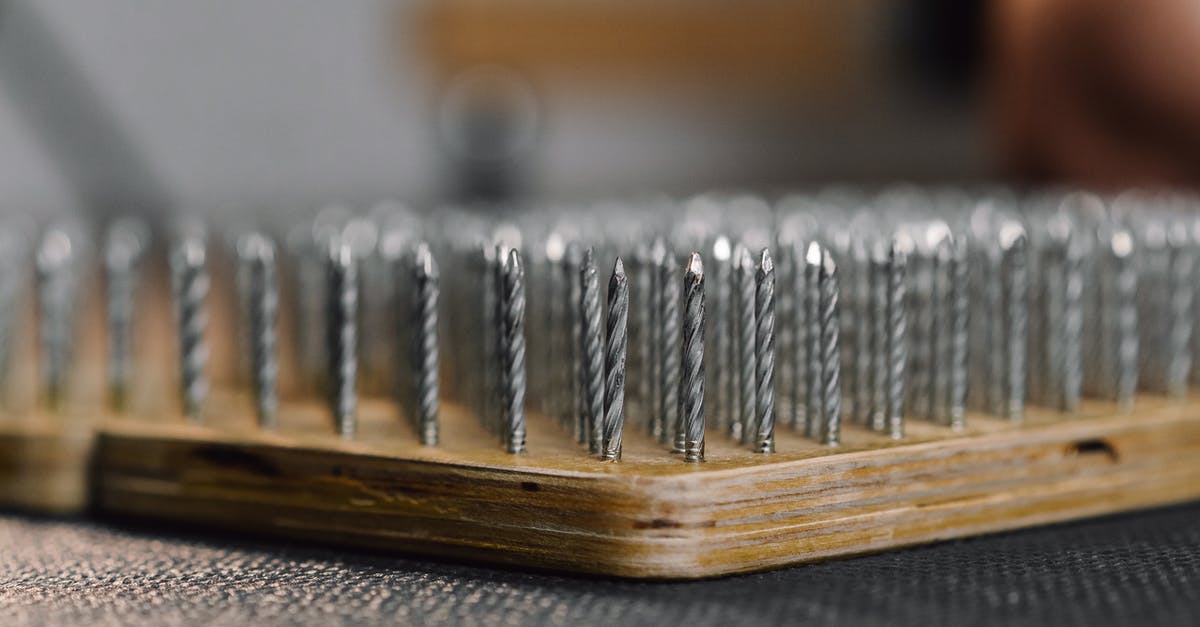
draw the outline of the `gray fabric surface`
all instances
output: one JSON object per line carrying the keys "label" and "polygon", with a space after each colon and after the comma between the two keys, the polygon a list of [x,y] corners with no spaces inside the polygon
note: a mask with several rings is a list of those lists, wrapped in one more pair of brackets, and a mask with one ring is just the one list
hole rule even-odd
{"label": "gray fabric surface", "polygon": [[514,625],[521,624],[694,626],[766,623],[833,623],[859,625],[1110,624],[1200,624],[1200,504],[1195,504],[738,577],[690,583],[643,583],[541,574],[342,550],[104,523],[0,515],[0,625],[345,624],[369,623]]}

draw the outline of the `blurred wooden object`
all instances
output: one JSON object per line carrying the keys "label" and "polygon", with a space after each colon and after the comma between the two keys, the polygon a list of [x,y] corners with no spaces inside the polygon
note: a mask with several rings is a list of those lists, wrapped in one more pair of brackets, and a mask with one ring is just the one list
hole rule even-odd
{"label": "blurred wooden object", "polygon": [[603,0],[584,2],[556,2],[549,0],[442,0],[423,4],[416,32],[425,55],[439,75],[446,76],[486,63],[512,67],[533,76],[642,83],[666,80],[680,80],[720,86],[796,94],[819,86],[824,90],[843,89],[870,68],[872,26],[885,6],[878,0],[795,2],[784,0],[752,0],[748,2]]}
{"label": "blurred wooden object", "polygon": [[34,417],[23,417],[20,422],[7,421],[0,424],[0,507],[50,514],[76,514],[84,511],[88,503],[88,476],[94,433],[90,425],[75,423],[63,424],[59,417],[44,414]]}

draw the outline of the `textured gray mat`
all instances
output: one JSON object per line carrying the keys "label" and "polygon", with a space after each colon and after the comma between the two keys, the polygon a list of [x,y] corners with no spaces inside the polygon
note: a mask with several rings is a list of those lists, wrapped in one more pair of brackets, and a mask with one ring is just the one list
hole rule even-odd
{"label": "textured gray mat", "polygon": [[861,625],[1108,624],[1200,624],[1200,506],[1196,504],[720,580],[686,583],[641,583],[557,576],[337,550],[72,521],[0,515],[0,624],[136,625],[205,624],[351,624],[364,623],[517,625],[522,624],[687,626],[809,622]]}

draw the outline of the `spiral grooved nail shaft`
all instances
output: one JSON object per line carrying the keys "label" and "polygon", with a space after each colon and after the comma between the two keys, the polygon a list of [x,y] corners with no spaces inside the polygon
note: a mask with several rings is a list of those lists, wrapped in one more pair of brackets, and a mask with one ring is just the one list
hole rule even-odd
{"label": "spiral grooved nail shaft", "polygon": [[76,275],[79,243],[66,228],[51,226],[42,237],[37,254],[38,296],[40,320],[39,331],[42,355],[42,373],[46,403],[53,409],[58,408],[66,392],[67,379],[73,345],[74,294],[78,281]]}
{"label": "spiral grooved nail shaft", "polygon": [[415,432],[419,431],[414,383],[417,376],[414,366],[414,352],[418,350],[418,339],[412,327],[414,320],[414,309],[417,305],[414,282],[416,258],[416,248],[409,251],[396,250],[391,252],[392,258],[387,262],[390,268],[387,277],[390,289],[390,325],[387,330],[388,336],[394,337],[393,356],[394,362],[392,388],[394,399],[404,417]]}
{"label": "spiral grooved nail shaft", "polygon": [[412,360],[411,375],[413,379],[412,392],[416,409],[416,424],[421,444],[435,447],[439,441],[440,430],[439,413],[439,335],[438,330],[440,287],[440,273],[428,245],[420,242],[415,249],[412,282],[411,317],[409,327],[412,350]]}
{"label": "spiral grooved nail shaft", "polygon": [[569,242],[563,260],[567,285],[567,298],[565,313],[568,323],[570,351],[569,349],[571,402],[567,417],[574,437],[579,444],[589,444],[588,404],[589,400],[587,382],[586,324],[584,304],[585,303],[584,284],[586,273],[583,266],[585,253],[579,242]]}
{"label": "spiral grooved nail shaft", "polygon": [[648,401],[648,415],[647,430],[650,436],[665,444],[664,407],[664,350],[663,307],[665,295],[663,265],[667,257],[665,242],[662,238],[656,238],[650,248],[651,262],[646,271],[651,275],[650,280],[652,288],[648,303],[651,313],[650,340],[649,346],[650,350],[650,395]]}
{"label": "spiral grooved nail shaft", "polygon": [[932,369],[931,342],[934,301],[933,297],[934,287],[932,259],[919,243],[915,243],[913,254],[909,257],[908,272],[911,289],[911,299],[913,306],[908,320],[910,360],[906,404],[912,415],[927,417],[931,407]]}
{"label": "spiral grooved nail shaft", "polygon": [[724,284],[718,284],[718,299],[722,297],[721,292],[724,291],[724,308],[718,307],[718,329],[724,331],[724,350],[718,355],[725,365],[719,369],[724,378],[724,402],[719,411],[725,413],[728,424],[726,432],[734,441],[740,442],[743,436],[744,423],[741,412],[742,407],[741,372],[740,362],[742,358],[741,329],[741,247],[740,245],[731,250],[725,259],[717,262],[724,266],[723,273],[713,273],[714,278]]}
{"label": "spiral grooved nail shaft", "polygon": [[968,385],[969,301],[968,247],[965,238],[956,238],[952,245],[949,276],[950,329],[951,337],[949,356],[949,423],[952,428],[959,430],[965,427],[966,398]]}
{"label": "spiral grooved nail shaft", "polygon": [[683,319],[682,376],[679,381],[680,414],[683,418],[685,434],[683,454],[685,462],[704,462],[705,440],[704,382],[704,336],[705,318],[703,265],[699,253],[692,253],[688,261],[684,277],[685,307]]}
{"label": "spiral grooved nail shaft", "polygon": [[508,399],[509,389],[508,348],[509,336],[505,329],[505,270],[508,263],[510,247],[499,242],[496,246],[496,263],[493,268],[495,275],[493,279],[496,289],[496,311],[492,312],[497,325],[494,330],[496,342],[496,360],[493,364],[493,376],[496,386],[496,396],[493,400],[496,410],[491,417],[493,428],[500,437],[500,441],[507,450],[509,445],[509,404]]}
{"label": "spiral grooved nail shaft", "polygon": [[258,424],[261,429],[274,430],[277,426],[278,400],[277,391],[278,374],[277,339],[277,322],[279,303],[277,276],[276,248],[269,238],[259,233],[252,233],[239,242],[238,251],[247,285],[250,355]]}
{"label": "spiral grooved nail shaft", "polygon": [[181,390],[184,414],[192,421],[200,422],[208,391],[207,367],[208,355],[206,333],[208,320],[205,302],[209,288],[209,279],[206,269],[206,246],[202,236],[188,234],[177,245],[173,255],[173,270],[179,332]]}
{"label": "spiral grooved nail shaft", "polygon": [[755,314],[756,324],[755,345],[757,418],[754,439],[755,451],[761,453],[773,453],[775,449],[775,423],[776,417],[775,396],[775,302],[776,268],[768,250],[763,248],[756,276],[756,300]]}
{"label": "spiral grooved nail shaft", "polygon": [[1083,320],[1082,301],[1083,289],[1082,256],[1077,244],[1073,242],[1067,246],[1062,267],[1064,284],[1061,334],[1063,335],[1062,341],[1061,384],[1061,409],[1070,412],[1078,411],[1082,382],[1082,332]]}
{"label": "spiral grooved nail shaft", "polygon": [[737,332],[738,359],[737,363],[739,399],[738,424],[740,428],[739,440],[744,444],[750,443],[757,428],[755,414],[757,410],[756,391],[756,372],[755,335],[756,331],[754,266],[748,249],[740,243],[734,251],[736,262],[736,280]]}
{"label": "spiral grooved nail shaft", "polygon": [[626,363],[628,338],[627,331],[629,301],[628,284],[622,260],[617,257],[608,290],[608,309],[605,360],[604,418],[602,459],[609,461],[618,461],[621,457],[624,416]]}
{"label": "spiral grooved nail shaft", "polygon": [[10,374],[14,352],[14,325],[22,282],[23,271],[26,267],[23,257],[22,244],[14,238],[6,241],[0,241],[0,387],[2,387]]}
{"label": "spiral grooved nail shaft", "polygon": [[[566,267],[561,250],[561,239],[557,232],[551,232],[540,257],[536,253],[528,260],[529,266],[541,280],[530,286],[535,306],[530,308],[530,314],[544,332],[532,342],[530,349],[536,358],[532,360],[531,371],[530,392],[537,403],[542,414],[555,419],[561,426],[565,426],[566,415],[565,406],[571,384],[569,374],[571,370],[566,335],[569,331],[563,306],[569,296],[569,290],[565,280]],[[547,370],[544,375],[539,370],[542,363],[552,356],[557,360],[562,360],[564,366]]]}
{"label": "spiral grooved nail shaft", "polygon": [[1006,372],[1008,357],[1013,347],[1007,340],[1006,331],[1008,310],[1006,301],[1005,280],[1007,282],[1004,252],[997,243],[992,242],[987,255],[984,259],[988,264],[989,274],[984,277],[984,284],[981,288],[983,313],[986,318],[986,335],[983,354],[987,365],[986,388],[981,385],[979,391],[986,389],[986,409],[996,415],[1004,415],[1006,400]]}
{"label": "spiral grooved nail shaft", "polygon": [[500,279],[502,264],[497,247],[486,243],[482,248],[480,314],[482,350],[481,351],[486,367],[481,373],[482,392],[480,400],[480,418],[485,427],[495,435],[503,437],[500,417],[503,401],[500,347],[502,343],[502,334],[500,312]]}
{"label": "spiral grooved nail shaft", "polygon": [[808,344],[809,340],[807,318],[808,296],[808,284],[806,278],[805,248],[799,241],[791,245],[790,263],[791,269],[791,288],[793,292],[789,324],[793,327],[792,338],[793,345],[788,357],[792,362],[793,375],[790,384],[791,389],[790,398],[791,406],[788,417],[789,425],[793,430],[803,429],[806,421],[805,392],[808,358]]}
{"label": "spiral grooved nail shaft", "polygon": [[872,332],[871,309],[870,260],[866,242],[860,240],[850,247],[853,263],[852,283],[853,287],[852,301],[853,305],[851,324],[852,334],[853,360],[848,369],[852,372],[853,378],[851,382],[852,415],[855,422],[869,426],[871,422],[871,377],[872,357],[870,340]]}
{"label": "spiral grooved nail shaft", "polygon": [[776,367],[777,371],[775,381],[776,429],[790,424],[794,415],[792,400],[793,383],[796,375],[790,356],[796,351],[795,342],[795,330],[792,324],[796,294],[788,288],[795,282],[791,274],[792,267],[790,263],[791,251],[789,241],[780,234],[775,238],[778,255],[776,261]]}
{"label": "spiral grooved nail shaft", "polygon": [[[1120,251],[1115,270],[1111,275],[1114,290],[1112,307],[1115,307],[1115,333],[1117,340],[1115,351],[1115,388],[1117,403],[1126,409],[1132,406],[1138,383],[1138,358],[1139,348],[1137,299],[1138,277],[1132,261],[1132,237],[1126,232],[1122,243],[1128,243],[1128,249]],[[1127,248],[1114,241],[1115,248]]]}
{"label": "spiral grooved nail shaft", "polygon": [[923,363],[929,374],[926,418],[931,421],[941,423],[948,418],[947,406],[949,383],[949,366],[945,358],[949,351],[945,350],[947,342],[943,334],[947,320],[948,298],[949,291],[947,271],[950,260],[950,243],[943,239],[937,246],[931,257],[931,271],[932,285],[929,310],[929,333],[925,339],[928,344],[928,357]]}
{"label": "spiral grooved nail shaft", "polygon": [[1028,237],[1019,225],[1013,223],[1013,236],[1002,242],[1002,275],[1004,294],[1004,321],[1005,327],[1004,336],[1008,341],[1006,371],[1004,377],[1004,416],[1010,420],[1019,421],[1023,418],[1029,360],[1027,348],[1029,329],[1028,319],[1029,309],[1028,268]]}
{"label": "spiral grooved nail shaft", "polygon": [[1194,321],[1191,317],[1194,293],[1195,258],[1191,249],[1182,242],[1188,235],[1184,233],[1172,238],[1169,255],[1167,313],[1168,326],[1167,331],[1165,386],[1167,394],[1176,398],[1186,397],[1188,390],[1188,385],[1192,363],[1189,349]]}
{"label": "spiral grooved nail shaft", "polygon": [[659,379],[661,392],[661,403],[660,414],[662,422],[660,437],[660,444],[673,445],[672,452],[682,452],[677,431],[681,415],[679,409],[680,401],[679,392],[680,370],[680,287],[674,262],[674,254],[664,252],[663,256],[659,258],[660,282],[660,318],[661,338],[660,351],[661,367]]}
{"label": "spiral grooved nail shaft", "polygon": [[515,249],[510,249],[503,267],[500,305],[503,341],[501,346],[503,386],[505,442],[508,454],[524,454],[526,450],[526,426],[525,403],[526,381],[526,351],[524,329],[526,307],[523,264],[519,252]]}
{"label": "spiral grooved nail shaft", "polygon": [[869,428],[875,431],[883,431],[887,430],[889,331],[888,293],[889,295],[887,250],[883,243],[876,241],[872,249],[869,265],[870,302],[869,309],[871,321],[870,356],[871,362],[870,371],[871,391],[870,412],[868,422]]}
{"label": "spiral grooved nail shaft", "polygon": [[653,277],[655,270],[649,245],[643,241],[636,248],[633,267],[632,306],[632,321],[629,328],[630,342],[630,349],[628,372],[632,373],[631,416],[638,420],[645,420],[649,424],[648,416],[653,411],[652,396],[653,375],[652,338],[653,310],[655,306],[653,296]]}
{"label": "spiral grooved nail shaft", "polygon": [[327,261],[327,353],[329,361],[329,402],[337,433],[344,439],[354,438],[356,431],[357,394],[356,389],[358,363],[358,320],[359,298],[358,265],[350,245],[336,237],[331,243]]}
{"label": "spiral grooved nail shaft", "polygon": [[1041,243],[1038,252],[1031,260],[1035,263],[1031,277],[1036,281],[1031,293],[1037,308],[1034,315],[1030,317],[1030,332],[1034,339],[1029,345],[1036,351],[1030,362],[1030,376],[1028,380],[1038,404],[1055,407],[1059,405],[1058,395],[1061,354],[1061,335],[1058,331],[1061,318],[1059,307],[1061,299],[1061,270],[1057,260],[1058,251]]}
{"label": "spiral grooved nail shaft", "polygon": [[[108,335],[108,376],[109,404],[116,411],[126,411],[132,376],[132,329],[140,262],[145,245],[146,229],[141,223],[130,219],[119,219],[108,228],[104,255],[106,278],[106,308]],[[9,290],[4,290],[4,298],[8,298]]]}
{"label": "spiral grooved nail shaft", "polygon": [[906,390],[907,358],[907,321],[905,276],[907,265],[907,257],[897,244],[893,243],[889,251],[887,274],[888,293],[887,298],[888,333],[887,342],[887,359],[888,363],[887,382],[887,429],[892,439],[901,439],[904,435],[904,406]]}
{"label": "spiral grooved nail shaft", "polygon": [[806,333],[805,402],[805,415],[804,432],[807,437],[819,437],[822,427],[823,402],[822,387],[823,376],[822,349],[821,296],[821,273],[823,249],[817,242],[811,242],[805,252],[806,308]]}
{"label": "spiral grooved nail shaft", "polygon": [[823,250],[819,281],[820,285],[821,325],[822,415],[821,442],[829,446],[838,446],[840,442],[841,406],[839,326],[839,293],[836,266],[828,250]]}
{"label": "spiral grooved nail shaft", "polygon": [[316,242],[309,228],[295,230],[289,235],[288,246],[294,257],[294,288],[291,298],[295,314],[295,322],[292,337],[296,346],[298,370],[305,384],[323,389],[327,383],[325,379],[327,372],[327,357],[324,353],[325,347],[324,311],[325,305],[326,262],[327,251]]}
{"label": "spiral grooved nail shaft", "polygon": [[[712,277],[715,284],[715,311],[714,350],[719,359],[726,359],[733,349],[730,320],[731,300],[732,293],[730,284],[731,270],[731,245],[727,237],[723,235],[717,237],[713,246],[713,268]],[[716,415],[716,427],[719,433],[728,433],[735,421],[732,417],[733,376],[729,367],[716,369],[713,407]]]}
{"label": "spiral grooved nail shaft", "polygon": [[1123,409],[1127,410],[1132,407],[1133,395],[1136,390],[1138,349],[1136,296],[1137,274],[1133,266],[1133,238],[1128,231],[1118,230],[1112,233],[1100,233],[1098,265],[1102,268],[1099,279],[1096,314],[1099,322],[1098,392],[1113,400]]}
{"label": "spiral grooved nail shaft", "polygon": [[583,388],[585,416],[585,429],[589,450],[596,455],[603,451],[603,429],[605,392],[604,353],[602,333],[602,314],[600,300],[600,291],[593,250],[589,248],[584,252],[581,273],[582,292],[580,306],[584,330],[583,355]]}

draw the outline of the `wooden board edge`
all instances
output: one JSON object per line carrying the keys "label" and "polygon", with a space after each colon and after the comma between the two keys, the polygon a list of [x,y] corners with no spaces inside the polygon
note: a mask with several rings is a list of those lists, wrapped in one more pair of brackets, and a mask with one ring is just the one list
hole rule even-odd
{"label": "wooden board edge", "polygon": [[[125,432],[101,432],[98,448],[97,504],[108,513],[164,518],[340,544],[556,570],[635,578],[690,579],[737,573],[1174,503],[1200,498],[1200,466],[1192,461],[1200,450],[1200,420],[1179,411],[1134,420],[1104,419],[1036,428],[1014,435],[973,437],[908,447],[914,461],[935,463],[934,474],[948,467],[996,474],[1007,482],[968,474],[961,485],[927,479],[942,501],[919,502],[912,496],[881,505],[852,495],[830,501],[817,517],[818,498],[801,491],[772,503],[746,503],[742,520],[722,520],[712,512],[721,507],[739,507],[705,473],[655,478],[645,483],[616,475],[525,473],[514,469],[437,468],[435,464],[266,445],[208,444],[173,438],[148,438]],[[866,459],[885,460],[875,470],[884,481],[890,471],[886,459],[903,460],[907,447],[900,446],[879,455],[846,455],[792,465],[793,475],[780,479],[774,466],[717,474],[756,490],[781,481],[792,490],[814,481],[851,486],[850,476],[830,465],[827,477],[796,478],[795,473],[838,460],[848,468],[862,468]],[[1004,461],[1005,446],[1045,465],[1022,472]],[[1124,459],[1107,459],[1106,445],[1120,451]],[[1094,445],[1099,449],[1080,453],[1077,447]]]}
{"label": "wooden board edge", "polygon": [[85,426],[73,426],[66,428],[37,424],[5,423],[0,430],[0,507],[17,511],[64,516],[80,515],[88,510],[90,500],[89,486],[95,439],[95,432]]}

